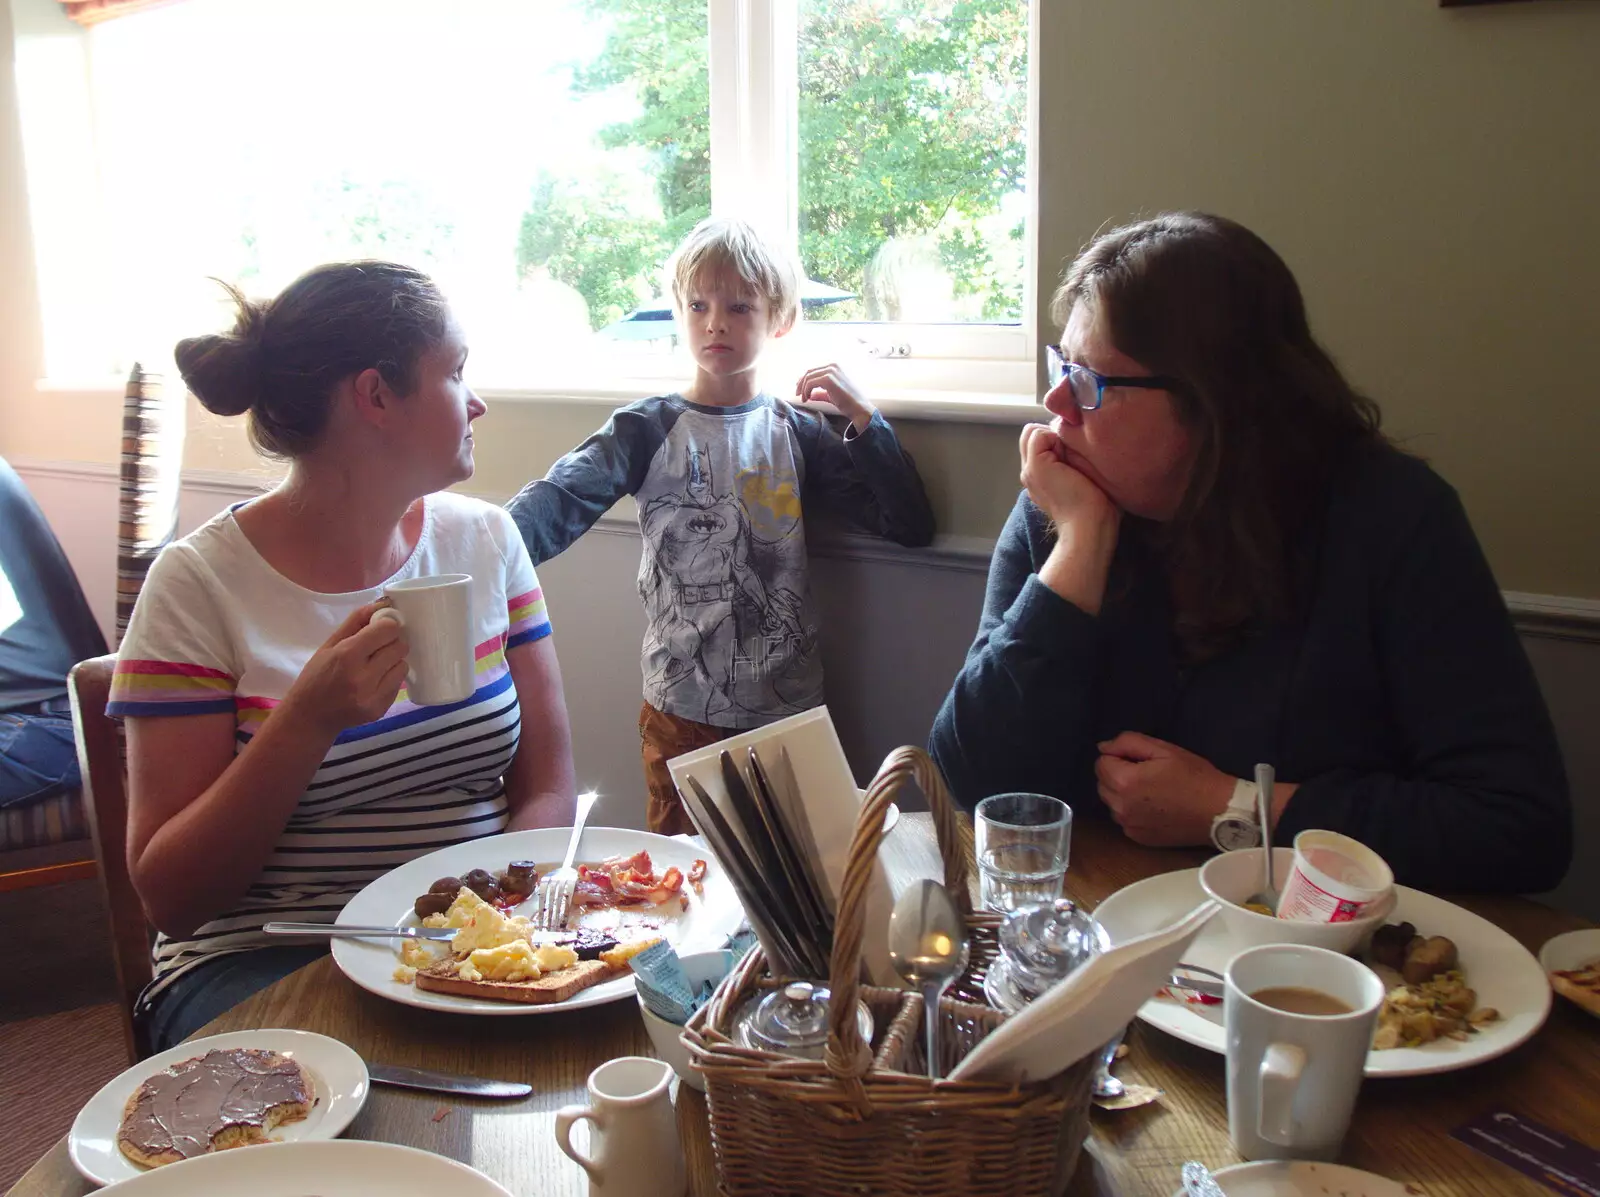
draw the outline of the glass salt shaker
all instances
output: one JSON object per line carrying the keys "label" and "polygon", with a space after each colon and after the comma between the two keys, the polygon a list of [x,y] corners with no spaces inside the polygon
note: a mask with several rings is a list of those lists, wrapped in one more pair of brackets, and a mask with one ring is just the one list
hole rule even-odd
{"label": "glass salt shaker", "polygon": [[[829,988],[804,981],[792,981],[759,998],[752,998],[741,1007],[736,1021],[734,1038],[741,1046],[810,1059],[823,1060],[827,1041],[829,1012],[832,994]],[[857,1001],[857,1023],[863,1042],[870,1045],[874,1028],[872,1016],[865,1004]]]}

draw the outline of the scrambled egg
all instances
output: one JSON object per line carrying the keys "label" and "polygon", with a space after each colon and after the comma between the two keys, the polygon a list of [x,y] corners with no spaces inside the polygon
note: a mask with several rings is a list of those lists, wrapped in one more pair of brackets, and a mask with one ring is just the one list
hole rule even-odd
{"label": "scrambled egg", "polygon": [[[575,965],[578,956],[571,948],[557,945],[532,946],[530,935],[533,926],[525,916],[509,917],[464,886],[446,912],[423,919],[425,926],[456,928],[450,947],[457,957],[464,957],[458,975],[465,981],[495,980],[502,981],[536,980],[545,973]],[[409,940],[401,947],[402,968],[411,967],[413,978],[416,967],[428,964],[434,959],[423,942]]]}
{"label": "scrambled egg", "polygon": [[462,980],[471,981],[487,980],[504,981],[536,980],[544,973],[568,967],[577,962],[577,955],[572,949],[555,945],[546,945],[534,949],[526,939],[517,939],[507,944],[474,950],[461,965],[458,974]]}
{"label": "scrambled egg", "polygon": [[399,953],[402,964],[414,970],[432,963],[441,957],[431,950],[428,941],[414,940],[404,940],[400,946]]}

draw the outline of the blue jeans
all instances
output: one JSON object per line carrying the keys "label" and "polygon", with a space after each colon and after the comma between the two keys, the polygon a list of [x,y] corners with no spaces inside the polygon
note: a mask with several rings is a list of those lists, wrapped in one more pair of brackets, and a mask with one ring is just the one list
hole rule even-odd
{"label": "blue jeans", "polygon": [[223,954],[199,964],[166,987],[137,1015],[152,1054],[168,1050],[241,1002],[280,979],[328,953],[326,945],[301,945],[264,948]]}
{"label": "blue jeans", "polygon": [[42,800],[81,788],[73,728],[70,713],[37,712],[0,712],[0,810]]}

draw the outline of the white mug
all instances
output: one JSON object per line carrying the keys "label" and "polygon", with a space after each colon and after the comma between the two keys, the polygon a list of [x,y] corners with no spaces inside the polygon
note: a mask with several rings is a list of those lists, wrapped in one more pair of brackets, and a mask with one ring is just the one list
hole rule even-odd
{"label": "white mug", "polygon": [[475,658],[471,622],[471,576],[464,574],[446,574],[405,580],[386,587],[384,596],[390,605],[380,608],[371,619],[394,621],[405,629],[408,646],[407,700],[418,706],[448,705],[468,700],[476,690]]}
{"label": "white mug", "polygon": [[[1334,1160],[1349,1125],[1385,991],[1377,974],[1359,961],[1322,948],[1298,944],[1273,944],[1250,949],[1235,956],[1225,974],[1225,1012],[1228,1118],[1232,1145],[1246,1160],[1279,1159]],[[1272,989],[1302,989],[1335,999],[1345,1010],[1331,1013],[1297,1013],[1266,1004],[1254,997]]]}
{"label": "white mug", "polygon": [[[562,1151],[588,1172],[590,1197],[682,1197],[687,1188],[686,1166],[669,1089],[674,1070],[666,1062],[644,1057],[620,1057],[600,1066],[591,1073],[587,1082],[590,1104],[563,1107],[555,1116],[555,1136]],[[590,1156],[581,1155],[571,1143],[572,1126],[583,1118],[591,1121]]]}

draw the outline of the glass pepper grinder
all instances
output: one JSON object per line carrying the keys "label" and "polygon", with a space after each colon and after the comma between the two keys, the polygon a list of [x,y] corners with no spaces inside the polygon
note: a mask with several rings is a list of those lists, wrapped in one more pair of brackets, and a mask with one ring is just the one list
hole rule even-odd
{"label": "glass pepper grinder", "polygon": [[1110,946],[1109,937],[1096,921],[1072,901],[1064,898],[1045,904],[1022,907],[1007,915],[999,931],[1000,953],[985,974],[984,992],[991,1005],[1009,1015],[1017,1013],[1028,1003]]}

